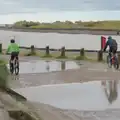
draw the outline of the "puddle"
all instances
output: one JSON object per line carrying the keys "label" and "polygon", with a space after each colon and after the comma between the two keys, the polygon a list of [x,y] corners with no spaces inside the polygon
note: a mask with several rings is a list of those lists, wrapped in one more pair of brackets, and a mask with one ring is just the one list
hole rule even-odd
{"label": "puddle", "polygon": [[120,108],[120,86],[119,81],[92,81],[94,82],[79,83],[65,84],[49,85],[45,85],[37,87],[33,87],[17,89],[14,90],[23,95],[29,100],[35,102],[37,102],[47,104],[54,106],[58,108],[66,109],[89,110],[100,110],[113,109]]}
{"label": "puddle", "polygon": [[80,64],[79,66],[76,62],[70,61],[46,61],[42,60],[36,61],[38,60],[32,60],[34,61],[26,62],[21,62],[20,65],[20,73],[42,73],[47,72],[58,71],[72,69],[80,68]]}

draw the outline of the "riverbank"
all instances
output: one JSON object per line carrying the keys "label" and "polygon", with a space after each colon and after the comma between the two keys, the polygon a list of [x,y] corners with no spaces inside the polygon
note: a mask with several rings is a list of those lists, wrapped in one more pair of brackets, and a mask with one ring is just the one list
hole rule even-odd
{"label": "riverbank", "polygon": [[75,28],[67,29],[67,28],[65,29],[61,28],[63,29],[57,28],[58,29],[52,28],[36,28],[38,29],[32,28],[14,28],[14,27],[12,28],[0,27],[0,30],[10,31],[21,32],[33,32],[48,33],[53,33],[68,34],[84,34],[99,35],[118,35],[120,34],[120,30],[118,29],[97,29],[83,28]]}
{"label": "riverbank", "polygon": [[[43,23],[31,21],[27,21],[25,20],[23,21],[18,21],[14,23],[15,24],[8,26],[10,25],[6,25],[6,27],[3,27],[5,29],[13,30],[14,31],[31,32],[41,32],[48,33],[52,32],[59,33],[76,34],[93,34],[98,35],[102,34],[107,35],[109,34],[114,35],[119,35],[120,29],[120,21],[97,21],[95,22],[91,21],[87,22],[79,21],[71,22],[73,21],[58,21],[51,23]],[[1,28],[2,29],[2,26]]]}

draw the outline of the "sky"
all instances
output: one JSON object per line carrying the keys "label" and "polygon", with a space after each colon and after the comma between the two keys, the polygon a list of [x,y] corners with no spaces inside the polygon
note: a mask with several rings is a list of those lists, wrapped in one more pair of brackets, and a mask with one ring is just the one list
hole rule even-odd
{"label": "sky", "polygon": [[57,20],[63,21],[68,20],[74,21],[79,20],[87,21],[94,20],[119,20],[120,18],[120,2],[117,0],[75,0],[0,0],[0,24],[11,23],[13,23],[20,20],[29,20],[45,22],[53,22]]}

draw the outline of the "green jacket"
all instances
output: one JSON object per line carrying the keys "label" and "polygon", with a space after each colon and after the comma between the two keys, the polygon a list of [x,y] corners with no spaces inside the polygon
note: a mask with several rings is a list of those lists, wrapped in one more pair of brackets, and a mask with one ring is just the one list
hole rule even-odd
{"label": "green jacket", "polygon": [[19,52],[19,45],[15,43],[11,43],[8,47],[7,49],[7,53],[18,52]]}

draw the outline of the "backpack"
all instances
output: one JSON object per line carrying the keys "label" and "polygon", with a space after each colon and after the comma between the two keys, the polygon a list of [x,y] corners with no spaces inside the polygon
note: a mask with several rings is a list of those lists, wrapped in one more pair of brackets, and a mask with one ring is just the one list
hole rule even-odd
{"label": "backpack", "polygon": [[111,47],[113,47],[117,48],[118,45],[115,39],[113,39],[112,42]]}

